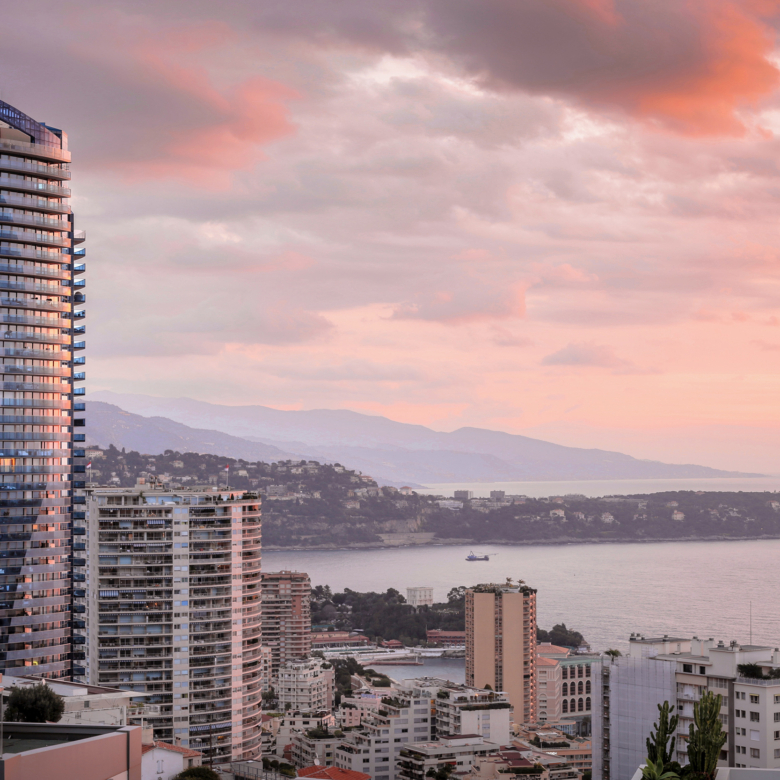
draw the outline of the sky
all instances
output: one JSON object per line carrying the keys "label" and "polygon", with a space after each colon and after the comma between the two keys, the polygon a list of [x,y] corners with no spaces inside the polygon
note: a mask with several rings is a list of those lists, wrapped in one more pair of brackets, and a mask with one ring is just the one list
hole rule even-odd
{"label": "sky", "polygon": [[0,98],[70,135],[76,224],[88,231],[88,388],[294,409],[346,408],[446,430],[475,426],[531,435],[569,445],[618,449],[636,456],[760,471],[772,457],[780,473],[780,348],[778,202],[780,191],[780,57],[777,50],[778,0],[409,0],[204,1],[35,1],[5,6],[0,54]]}

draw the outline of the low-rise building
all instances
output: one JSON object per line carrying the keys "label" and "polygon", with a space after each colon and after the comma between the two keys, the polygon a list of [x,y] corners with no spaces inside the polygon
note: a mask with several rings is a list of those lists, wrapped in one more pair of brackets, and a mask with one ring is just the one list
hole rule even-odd
{"label": "low-rise building", "polygon": [[144,729],[142,749],[142,780],[157,780],[161,778],[168,780],[175,777],[187,768],[202,766],[202,754],[198,751],[178,745],[153,740],[151,729]]}
{"label": "low-rise building", "polygon": [[361,725],[366,718],[375,714],[379,708],[381,702],[382,694],[373,693],[357,694],[350,697],[342,697],[340,709],[338,711],[337,716],[341,729],[353,728]]}
{"label": "low-rise building", "polygon": [[403,681],[403,687],[410,690],[415,698],[423,695],[429,698],[435,711],[432,735],[441,738],[465,734],[478,735],[491,742],[500,745],[508,744],[511,736],[511,704],[508,697],[505,693],[473,688],[437,678],[420,678]]}
{"label": "low-rise building", "polygon": [[478,760],[498,752],[500,745],[486,740],[480,735],[463,734],[432,741],[413,743],[403,748],[400,752],[397,768],[397,778],[405,780],[424,780],[430,771],[435,772],[450,765],[453,775],[467,774]]}
{"label": "low-rise building", "polygon": [[297,773],[298,778],[307,778],[307,780],[371,780],[371,776],[366,773],[343,769],[331,766],[327,767],[319,766],[315,765],[299,769]]}
{"label": "low-rise building", "polygon": [[142,780],[142,732],[139,726],[114,727],[110,726],[63,724],[41,724],[6,722],[4,726],[3,753],[0,757],[0,776],[5,780],[28,780],[50,778],[61,780],[105,780],[109,778],[122,778],[126,780]]}
{"label": "low-rise building", "polygon": [[415,607],[422,606],[429,606],[433,604],[433,587],[418,586],[420,587],[411,587],[407,588],[407,601],[410,605]]}
{"label": "low-rise building", "polygon": [[426,634],[427,641],[429,645],[434,646],[449,647],[458,646],[465,647],[466,635],[466,631],[432,629],[428,629]]}
{"label": "low-rise building", "polygon": [[342,735],[340,731],[337,735],[329,730],[319,729],[313,729],[308,731],[294,734],[292,740],[292,760],[294,765],[299,768],[318,764],[324,766],[330,766],[334,764],[336,747],[340,744]]}
{"label": "low-rise building", "polygon": [[60,724],[92,724],[110,726],[128,726],[128,714],[133,711],[132,700],[133,692],[124,690],[48,679],[34,676],[14,676],[7,674],[2,676],[3,690],[2,696],[7,699],[14,687],[30,687],[43,683],[63,698],[64,710]]}

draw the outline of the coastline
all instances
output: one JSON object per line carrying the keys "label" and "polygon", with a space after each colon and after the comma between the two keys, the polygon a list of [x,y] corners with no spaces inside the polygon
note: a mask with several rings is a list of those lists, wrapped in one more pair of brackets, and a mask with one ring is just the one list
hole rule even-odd
{"label": "coastline", "polygon": [[351,550],[374,550],[440,546],[479,545],[495,545],[516,547],[529,546],[565,546],[569,545],[638,544],[677,542],[754,541],[780,539],[780,533],[748,536],[728,536],[722,535],[700,536],[643,538],[624,538],[610,539],[563,537],[556,539],[517,541],[513,540],[489,539],[482,540],[466,539],[439,539],[426,541],[403,543],[357,543],[349,545],[322,545],[282,547],[278,546],[263,546],[263,552],[320,551]]}

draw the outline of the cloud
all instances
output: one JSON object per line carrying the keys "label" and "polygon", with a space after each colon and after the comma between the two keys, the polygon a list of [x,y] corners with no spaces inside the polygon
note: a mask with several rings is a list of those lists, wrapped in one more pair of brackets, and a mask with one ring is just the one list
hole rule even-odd
{"label": "cloud", "polygon": [[580,342],[570,344],[563,348],[542,358],[541,364],[547,366],[587,366],[611,368],[627,368],[630,364],[615,355],[612,347]]}

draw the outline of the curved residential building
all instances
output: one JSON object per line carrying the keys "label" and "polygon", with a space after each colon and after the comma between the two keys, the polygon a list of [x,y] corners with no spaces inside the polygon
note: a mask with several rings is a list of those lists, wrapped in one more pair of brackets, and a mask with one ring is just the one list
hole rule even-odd
{"label": "curved residential building", "polygon": [[72,652],[73,599],[78,597],[81,572],[83,544],[72,545],[73,504],[85,499],[73,497],[74,488],[85,487],[72,472],[83,472],[83,432],[84,420],[73,416],[85,407],[74,400],[84,392],[73,385],[84,377],[77,352],[83,348],[83,249],[77,248],[85,234],[75,230],[70,204],[70,158],[66,134],[36,121],[0,100],[0,355],[3,367],[0,454],[0,671],[31,667],[25,671],[56,678],[80,672],[78,644]]}

